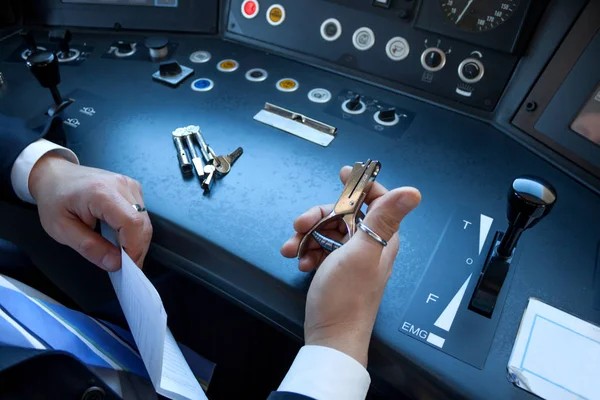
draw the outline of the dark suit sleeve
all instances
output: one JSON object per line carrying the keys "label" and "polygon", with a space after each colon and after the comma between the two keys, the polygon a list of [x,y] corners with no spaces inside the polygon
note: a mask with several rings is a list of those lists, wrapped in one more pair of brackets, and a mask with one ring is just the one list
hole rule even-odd
{"label": "dark suit sleeve", "polygon": [[19,201],[13,189],[10,176],[13,165],[21,152],[29,145],[40,138],[45,137],[49,132],[56,131],[62,125],[59,118],[50,118],[40,130],[32,130],[28,128],[23,120],[9,117],[0,114],[0,200],[5,201]]}
{"label": "dark suit sleeve", "polygon": [[268,398],[268,400],[317,400],[303,395],[287,392],[272,392]]}

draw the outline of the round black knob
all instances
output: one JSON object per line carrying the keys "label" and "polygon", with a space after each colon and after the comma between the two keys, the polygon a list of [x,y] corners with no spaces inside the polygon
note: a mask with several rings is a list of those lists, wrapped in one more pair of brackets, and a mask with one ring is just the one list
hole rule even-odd
{"label": "round black knob", "polygon": [[381,110],[379,113],[379,119],[384,122],[394,122],[396,118],[396,112],[395,108],[389,108],[391,109]]}
{"label": "round black knob", "polygon": [[350,99],[346,105],[347,108],[352,111],[355,111],[361,108],[362,107],[361,102],[361,96],[359,95],[355,95]]}
{"label": "round black knob", "polygon": [[508,199],[507,216],[509,223],[509,227],[500,244],[497,249],[499,255],[505,257],[511,256],[521,235],[524,231],[533,227],[541,220],[550,213],[557,199],[557,192],[551,184],[540,178],[532,176],[523,176],[514,180],[508,192]]}
{"label": "round black knob", "polygon": [[484,72],[484,66],[482,62],[477,58],[467,58],[460,63],[458,70],[458,74],[460,79],[464,82],[468,84],[479,82],[483,78]]}
{"label": "round black knob", "polygon": [[129,42],[119,41],[117,44],[117,46],[119,53],[126,54],[131,53],[133,50],[133,43]]}
{"label": "round black knob", "polygon": [[150,55],[152,59],[162,59],[168,57],[168,47],[169,41],[166,37],[160,36],[152,36],[145,39],[145,45],[149,50]]}
{"label": "round black knob", "polygon": [[474,79],[479,75],[480,71],[480,69],[478,65],[474,63],[466,63],[462,70],[464,76],[468,79]]}
{"label": "round black knob", "polygon": [[165,47],[169,44],[168,38],[161,36],[152,36],[145,39],[145,46],[149,48],[150,49],[160,49]]}
{"label": "round black knob", "polygon": [[446,62],[446,54],[440,49],[436,47],[432,47],[427,49],[422,53],[421,58],[421,63],[424,69],[433,72],[441,70],[445,66]]}
{"label": "round black knob", "polygon": [[59,69],[59,65],[57,57],[51,51],[39,51],[31,54],[26,61],[27,66],[39,82],[44,88],[55,88],[61,81]]}
{"label": "round black knob", "polygon": [[442,60],[441,56],[438,52],[430,51],[425,58],[425,63],[431,68],[436,68],[441,64]]}

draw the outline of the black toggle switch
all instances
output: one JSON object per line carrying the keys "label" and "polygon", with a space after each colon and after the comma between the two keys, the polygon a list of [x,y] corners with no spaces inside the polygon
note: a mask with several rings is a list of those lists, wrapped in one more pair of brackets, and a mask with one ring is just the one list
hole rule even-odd
{"label": "black toggle switch", "polygon": [[524,231],[533,227],[542,219],[549,214],[557,200],[557,193],[553,186],[541,178],[530,176],[523,176],[514,180],[508,192],[508,199],[507,215],[509,226],[505,234],[498,233],[494,239],[494,246],[484,266],[469,306],[471,310],[490,318],[495,307],[499,295],[511,265],[513,253],[519,239]]}
{"label": "black toggle switch", "polygon": [[25,31],[20,32],[20,36],[23,40],[30,51],[33,52],[37,50],[37,46],[33,35],[33,32],[29,30],[25,30]]}
{"label": "black toggle switch", "polygon": [[350,99],[346,105],[346,106],[349,110],[354,111],[358,110],[362,107],[361,102],[361,97],[360,95],[356,95]]}
{"label": "black toggle switch", "polygon": [[64,101],[57,87],[61,81],[58,59],[51,51],[40,51],[32,53],[27,59],[26,63],[28,67],[42,87],[49,89],[56,104],[47,112],[51,116],[61,111],[73,102],[69,99],[65,100]]}
{"label": "black toggle switch", "polygon": [[117,46],[119,53],[123,54],[127,54],[133,51],[134,50],[133,45],[133,43],[121,41],[120,40],[117,44]]}
{"label": "black toggle switch", "polygon": [[72,33],[68,30],[52,30],[49,34],[49,40],[52,42],[58,42],[60,51],[59,57],[64,58],[68,58],[70,54],[70,43],[72,39]]}
{"label": "black toggle switch", "polygon": [[160,63],[159,68],[159,72],[161,76],[174,76],[178,75],[182,73],[182,69],[178,62],[173,60],[168,60],[170,61],[165,61]]}
{"label": "black toggle switch", "polygon": [[396,118],[396,109],[394,108],[389,108],[391,109],[381,110],[379,113],[379,119],[384,122],[394,122]]}

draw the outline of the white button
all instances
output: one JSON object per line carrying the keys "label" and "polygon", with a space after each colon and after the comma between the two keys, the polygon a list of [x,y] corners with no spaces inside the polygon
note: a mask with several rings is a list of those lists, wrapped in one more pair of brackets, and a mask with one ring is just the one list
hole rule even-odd
{"label": "white button", "polygon": [[209,52],[205,51],[197,51],[192,53],[189,57],[190,61],[194,63],[204,63],[208,62],[211,58],[211,54]]}
{"label": "white button", "polygon": [[269,24],[273,26],[277,26],[281,24],[285,21],[286,15],[285,9],[282,5],[278,4],[274,4],[267,9],[266,18]]}
{"label": "white button", "polygon": [[342,27],[339,21],[335,18],[331,18],[324,21],[321,26],[320,30],[322,38],[328,41],[335,41],[341,36],[342,32]]}
{"label": "white button", "polygon": [[375,37],[374,33],[370,28],[366,27],[361,27],[355,31],[352,38],[354,47],[360,51],[364,51],[370,49],[374,45],[375,41]]}
{"label": "white button", "polygon": [[251,19],[257,16],[260,8],[258,0],[244,0],[241,7],[241,11],[244,17],[248,19]]}
{"label": "white button", "polygon": [[266,70],[258,68],[248,70],[245,76],[247,80],[254,82],[260,82],[266,80],[268,76],[268,74]]}
{"label": "white button", "polygon": [[389,58],[394,61],[399,61],[403,60],[408,56],[410,51],[410,47],[407,41],[402,37],[394,37],[387,42],[386,48],[386,52]]}
{"label": "white button", "polygon": [[330,101],[332,97],[331,92],[325,89],[321,88],[316,88],[312,90],[308,93],[308,97],[310,101],[317,103],[326,103]]}

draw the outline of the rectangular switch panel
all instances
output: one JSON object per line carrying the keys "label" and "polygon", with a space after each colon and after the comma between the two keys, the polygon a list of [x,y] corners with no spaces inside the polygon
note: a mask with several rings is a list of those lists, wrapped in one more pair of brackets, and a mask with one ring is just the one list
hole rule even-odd
{"label": "rectangular switch panel", "polygon": [[418,96],[429,94],[489,112],[494,109],[518,61],[518,39],[522,36],[521,27],[529,13],[530,1],[524,0],[513,10],[496,10],[498,14],[512,13],[505,23],[494,25],[486,20],[475,21],[484,23],[472,32],[448,21],[440,1],[423,0],[420,7],[416,7],[416,0],[391,2],[351,1],[301,0],[232,0],[225,33],[240,40],[292,55],[399,90],[412,91]]}
{"label": "rectangular switch panel", "polygon": [[412,299],[399,327],[399,331],[408,336],[480,369],[484,366],[499,320],[518,257],[518,251],[513,258],[513,268],[509,271],[491,318],[487,318],[469,309],[469,303],[495,236],[500,224],[504,224],[505,217],[496,218],[468,207],[461,207],[451,217],[440,239],[423,278]]}

